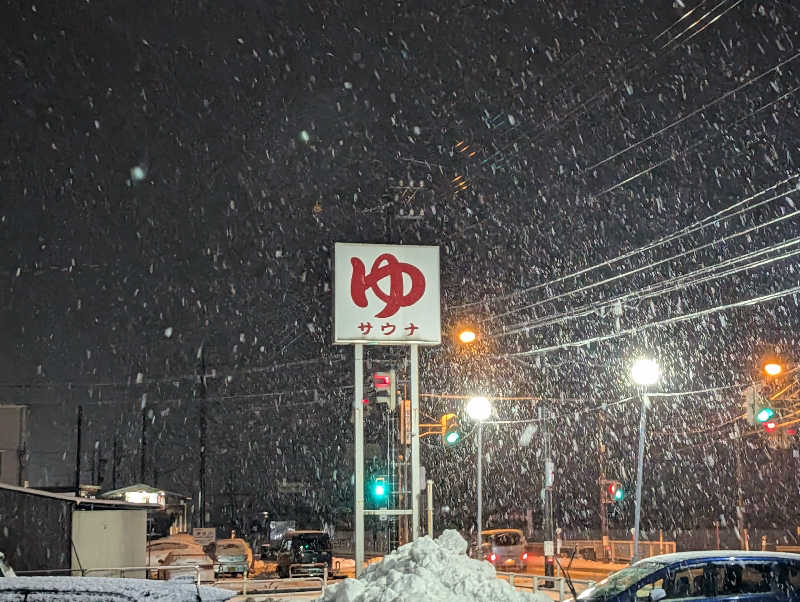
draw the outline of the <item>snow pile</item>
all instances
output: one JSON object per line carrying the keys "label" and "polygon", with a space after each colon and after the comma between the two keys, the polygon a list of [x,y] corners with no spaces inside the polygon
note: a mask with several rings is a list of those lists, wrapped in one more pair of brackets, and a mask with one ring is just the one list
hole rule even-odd
{"label": "snow pile", "polygon": [[489,563],[466,557],[467,543],[456,530],[447,530],[436,540],[426,536],[402,547],[385,557],[382,562],[370,565],[359,580],[348,579],[341,583],[327,588],[321,600],[328,602],[514,602],[552,602],[549,597],[516,590],[505,581],[498,579],[494,567]]}
{"label": "snow pile", "polygon": [[0,578],[0,602],[17,602],[24,599],[49,600],[64,602],[79,602],[105,600],[147,600],[155,602],[221,602],[235,596],[234,592],[221,589],[190,584],[130,578],[111,578],[48,576],[46,577],[22,577]]}

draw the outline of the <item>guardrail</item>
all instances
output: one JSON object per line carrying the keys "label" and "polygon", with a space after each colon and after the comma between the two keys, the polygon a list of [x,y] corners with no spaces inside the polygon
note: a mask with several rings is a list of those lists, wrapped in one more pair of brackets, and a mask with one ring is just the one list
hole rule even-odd
{"label": "guardrail", "polygon": [[[561,601],[573,597],[568,587],[566,578],[562,576],[544,576],[521,573],[503,572],[498,571],[497,576],[506,580],[516,589],[532,590],[535,594],[540,591],[554,593],[558,593],[558,600]],[[596,581],[581,579],[571,579],[573,585],[578,593],[595,585]],[[553,587],[544,587],[548,583],[553,583]]]}
{"label": "guardrail", "polygon": [[[254,596],[282,596],[286,594],[317,592],[324,593],[326,586],[326,582],[323,577],[311,576],[306,577],[293,577],[278,579],[255,579],[227,580],[216,583],[217,587],[222,587],[242,583],[242,595],[250,594]],[[298,587],[291,587],[292,584],[303,584]],[[252,587],[248,593],[248,585]]]}
{"label": "guardrail", "polygon": [[36,570],[16,571],[16,575],[25,576],[53,575],[64,574],[70,576],[74,575],[83,577],[87,576],[91,573],[114,573],[119,574],[119,577],[124,578],[126,572],[141,571],[148,579],[151,571],[178,570],[191,570],[195,572],[195,581],[199,586],[200,582],[200,571],[205,568],[209,568],[213,565],[154,565],[127,567],[90,568],[80,569],[48,569]]}
{"label": "guardrail", "polygon": [[[602,540],[563,540],[559,547],[559,554],[569,556],[574,549],[576,556],[582,556],[587,560],[603,560],[605,553]],[[673,553],[676,551],[676,542],[659,540],[639,540],[639,557],[645,558],[657,555]],[[612,540],[608,540],[609,559],[613,562],[630,562],[633,557],[634,542],[630,540]]]}

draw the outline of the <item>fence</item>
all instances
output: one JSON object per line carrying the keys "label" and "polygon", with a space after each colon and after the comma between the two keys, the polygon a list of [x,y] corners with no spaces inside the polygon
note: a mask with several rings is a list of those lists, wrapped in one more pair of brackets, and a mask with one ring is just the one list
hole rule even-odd
{"label": "fence", "polygon": [[[507,581],[516,589],[535,592],[557,593],[559,602],[573,597],[569,588],[565,577],[551,576],[541,576],[518,573],[502,572],[497,571],[497,577]],[[587,589],[595,585],[595,581],[579,579],[572,579],[572,584],[578,594]],[[552,586],[548,586],[551,582]]]}
{"label": "fence", "polygon": [[[562,540],[558,546],[558,553],[563,556],[571,556],[574,550],[576,556],[588,560],[596,560],[600,561],[605,559],[602,540],[584,539],[586,540]],[[639,545],[640,558],[644,558],[662,554],[675,553],[677,546],[676,541],[644,541],[640,540]],[[633,557],[633,540],[609,540],[609,561],[614,562],[630,562]],[[531,555],[544,556],[544,547],[542,542],[529,542],[526,549]]]}
{"label": "fence", "polygon": [[[98,568],[76,569],[47,569],[37,570],[17,571],[16,574],[20,576],[35,576],[58,575],[72,576],[74,574],[84,577],[89,576],[102,576],[106,577],[117,575],[122,578],[128,573],[134,572],[139,573],[138,578],[149,578],[149,575],[157,573],[166,569],[173,570],[182,570],[196,573],[193,581],[200,586],[200,571],[204,568],[208,568],[204,565],[193,565],[153,565],[134,567],[120,567]],[[101,575],[96,575],[96,573],[104,573]]]}
{"label": "fence", "polygon": [[[242,579],[237,580],[227,579],[219,583],[226,586],[241,585],[240,590],[243,595],[255,593],[262,594],[267,596],[317,592],[324,593],[327,585],[328,577],[327,564],[321,568],[321,575],[297,577],[293,576],[282,579],[248,579],[248,574],[244,573]],[[192,581],[200,586],[200,572],[214,567],[210,564],[205,565],[154,565],[134,567],[119,567],[76,569],[50,569],[19,571],[16,575],[41,576],[51,575],[80,576],[118,576],[122,578],[133,573],[141,573],[142,575],[163,574],[165,569],[193,571],[195,575]],[[210,584],[217,584],[216,580]],[[294,565],[290,569],[290,573]]]}

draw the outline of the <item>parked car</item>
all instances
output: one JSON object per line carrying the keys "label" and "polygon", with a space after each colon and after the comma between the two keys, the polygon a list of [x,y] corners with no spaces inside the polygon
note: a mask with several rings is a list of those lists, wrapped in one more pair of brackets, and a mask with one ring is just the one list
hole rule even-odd
{"label": "parked car", "polygon": [[[321,575],[324,571],[324,567],[319,565],[327,565],[328,573],[332,572],[332,552],[330,539],[327,533],[320,531],[306,530],[302,531],[291,531],[284,536],[282,543],[277,553],[278,572],[280,577],[285,578],[291,575]],[[293,568],[292,565],[300,565]]]}
{"label": "parked car", "polygon": [[509,569],[523,570],[527,560],[526,541],[523,531],[516,529],[495,529],[482,532],[482,543],[483,557],[494,565],[498,570]]}
{"label": "parked car", "polygon": [[15,577],[16,575],[14,571],[10,565],[6,561],[4,553],[0,551],[0,577]]}
{"label": "parked car", "polygon": [[161,567],[159,570],[159,578],[169,580],[178,579],[187,580],[191,577],[192,581],[199,576],[199,581],[202,583],[215,582],[214,562],[212,558],[202,551],[180,551],[176,550],[169,553],[165,559],[161,562]]}
{"label": "parked car", "polygon": [[795,601],[800,599],[800,554],[773,552],[725,551],[705,551],[670,554],[652,557],[638,562],[613,574],[580,594],[578,600],[589,602],[632,602],[639,601],[656,602],[680,598],[690,598],[694,601],[707,600],[717,602],[735,601],[740,602]]}
{"label": "parked car", "polygon": [[216,560],[214,564],[214,572],[216,576],[223,574],[242,575],[247,572],[250,564],[248,556],[249,547],[243,540],[237,539],[224,539],[222,540],[217,540],[215,548]]}
{"label": "parked car", "polygon": [[72,601],[111,602],[139,602],[144,599],[153,602],[221,602],[233,597],[236,592],[204,586],[198,587],[194,584],[168,583],[142,579],[122,578],[48,576],[46,577],[13,577],[0,579],[0,602],[15,602],[23,600],[30,602]]}
{"label": "parked car", "polygon": [[148,565],[153,566],[157,566],[172,552],[181,552],[202,553],[202,548],[191,536],[183,535],[177,535],[154,540],[148,542],[146,548],[146,560]]}

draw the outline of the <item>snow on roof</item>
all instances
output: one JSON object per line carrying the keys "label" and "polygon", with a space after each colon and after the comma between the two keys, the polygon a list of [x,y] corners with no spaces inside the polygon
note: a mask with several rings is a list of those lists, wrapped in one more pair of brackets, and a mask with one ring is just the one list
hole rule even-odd
{"label": "snow on roof", "polygon": [[781,552],[730,550],[707,550],[703,551],[681,552],[650,557],[642,560],[641,562],[646,562],[650,561],[668,564],[684,561],[693,560],[729,558],[731,559],[764,558],[780,558],[789,560],[800,561],[800,554]]}
{"label": "snow on roof", "polygon": [[184,499],[190,499],[190,497],[179,493],[169,491],[142,483],[136,483],[131,485],[106,492],[100,495],[103,498],[110,499],[118,497],[124,497],[125,493],[130,492],[138,492],[143,491],[149,493],[162,493],[166,496],[174,497]]}
{"label": "snow on roof", "polygon": [[0,483],[0,490],[5,490],[30,495],[58,500],[72,503],[78,506],[100,506],[108,508],[127,509],[159,509],[160,505],[130,503],[119,500],[109,500],[94,498],[77,497],[72,493],[62,493],[46,491],[27,487],[21,487],[4,483]]}
{"label": "snow on roof", "polygon": [[394,551],[380,562],[370,565],[359,580],[349,579],[327,588],[321,600],[325,602],[366,602],[374,600],[445,602],[456,600],[460,602],[552,602],[548,596],[515,590],[508,582],[497,578],[495,569],[490,563],[470,558],[466,555],[467,543],[456,530],[446,530],[437,540],[425,536]]}
{"label": "snow on roof", "polygon": [[199,599],[205,602],[215,602],[227,600],[235,595],[232,591],[202,586],[198,588],[192,584],[176,582],[118,578],[76,577],[13,577],[0,579],[0,602],[20,599],[20,594],[38,593],[47,595],[49,599],[58,593],[57,599],[62,602],[79,602],[88,598],[99,599],[103,596],[133,600],[140,600],[145,598],[154,602],[193,602]]}

